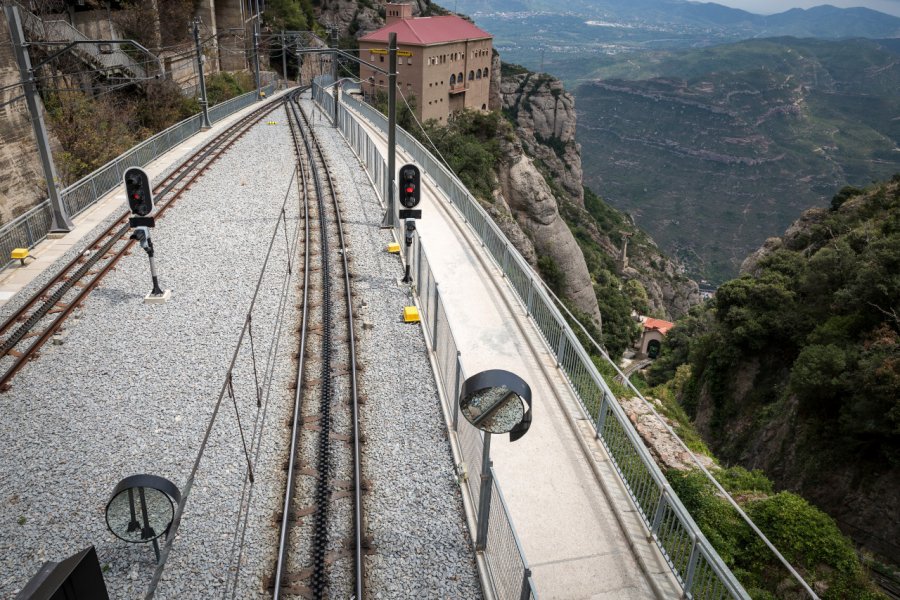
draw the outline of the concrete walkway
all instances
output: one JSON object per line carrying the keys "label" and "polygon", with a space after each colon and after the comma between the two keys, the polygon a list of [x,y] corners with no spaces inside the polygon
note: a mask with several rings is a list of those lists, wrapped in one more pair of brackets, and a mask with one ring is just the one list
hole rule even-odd
{"label": "concrete walkway", "polygon": [[[14,295],[51,266],[55,261],[68,252],[99,225],[114,213],[124,214],[127,207],[124,185],[120,185],[101,198],[92,206],[73,219],[74,229],[68,233],[61,236],[48,237],[31,249],[31,254],[36,260],[27,260],[25,267],[16,261],[0,273],[0,306],[5,305]],[[201,146],[248,113],[259,106],[255,103],[217,122],[208,130],[199,132],[143,167],[152,181],[158,181],[161,175],[174,165],[179,164],[197,148]],[[286,92],[278,92],[270,98],[276,98]]]}
{"label": "concrete walkway", "polygon": [[[507,282],[455,208],[427,176],[423,178],[422,220],[416,225],[439,287],[466,374],[499,367],[519,374],[531,385],[534,401],[533,425],[525,437],[512,444],[505,435],[492,437],[492,459],[541,599],[559,599],[681,597],[681,592],[653,541],[649,541],[645,530],[590,423],[542,338]],[[385,157],[387,144],[380,130],[358,117]],[[397,167],[412,159],[398,148]]]}

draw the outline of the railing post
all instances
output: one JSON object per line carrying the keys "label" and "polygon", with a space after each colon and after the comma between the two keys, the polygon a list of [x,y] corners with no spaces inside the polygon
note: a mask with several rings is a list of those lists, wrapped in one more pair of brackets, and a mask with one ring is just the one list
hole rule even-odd
{"label": "railing post", "polygon": [[415,285],[417,292],[421,298],[422,267],[423,263],[422,256],[422,247],[420,239],[417,234],[416,238],[416,255],[417,265],[416,272]]}
{"label": "railing post", "polygon": [[696,535],[691,534],[692,542],[692,548],[684,579],[685,583],[684,588],[685,594],[689,596],[691,591],[699,554],[699,548]]}
{"label": "railing post", "polygon": [[461,352],[457,350],[456,360],[455,383],[454,389],[453,410],[453,431],[458,431],[459,414],[460,410],[459,409],[460,381],[462,373],[461,356]]}
{"label": "railing post", "polygon": [[602,397],[600,406],[595,424],[596,435],[597,439],[601,438],[601,432],[605,423],[607,411],[608,397],[604,390]]}
{"label": "railing post", "polygon": [[566,345],[567,339],[565,334],[565,330],[561,327],[560,335],[560,339],[558,345],[556,357],[557,357],[557,367],[560,367],[562,364],[563,356],[566,349]]}
{"label": "railing post", "polygon": [[533,315],[533,303],[536,283],[533,279],[529,278],[529,283],[530,283],[527,297],[526,302],[526,307],[529,315]]}
{"label": "railing post", "polygon": [[437,345],[437,336],[438,312],[438,301],[439,295],[438,288],[439,284],[435,281],[434,290],[434,298],[431,309],[434,315],[432,329],[432,342],[435,349]]}
{"label": "railing post", "polygon": [[480,491],[478,517],[478,524],[475,551],[484,551],[486,547],[488,528],[490,517],[490,510],[492,487],[492,463],[490,460],[490,442],[491,434],[486,432],[484,436],[482,463],[482,470],[480,478]]}
{"label": "railing post", "polygon": [[531,597],[531,588],[529,580],[531,576],[531,572],[529,568],[526,567],[523,572],[523,578],[520,597],[520,600],[529,600]]}
{"label": "railing post", "polygon": [[25,225],[27,241],[27,247],[32,248],[35,244],[34,237],[30,221],[30,217],[25,219],[24,223]]}
{"label": "railing post", "polygon": [[651,534],[655,536],[660,528],[665,510],[668,503],[667,494],[668,496],[668,489],[663,488],[651,527]]}

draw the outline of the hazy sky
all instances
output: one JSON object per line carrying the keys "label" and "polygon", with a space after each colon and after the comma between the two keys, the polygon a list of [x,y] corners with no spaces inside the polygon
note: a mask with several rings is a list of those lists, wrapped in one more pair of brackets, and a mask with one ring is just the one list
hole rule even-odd
{"label": "hazy sky", "polygon": [[862,6],[897,16],[900,16],[900,0],[706,0],[760,14],[769,14],[781,12],[795,7],[804,8],[825,4],[841,7],[851,7]]}

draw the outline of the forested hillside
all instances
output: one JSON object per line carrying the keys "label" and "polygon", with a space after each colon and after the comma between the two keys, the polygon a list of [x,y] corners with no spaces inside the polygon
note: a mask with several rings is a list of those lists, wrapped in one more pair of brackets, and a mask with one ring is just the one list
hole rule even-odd
{"label": "forested hillside", "polygon": [[[807,208],[825,205],[835,190],[847,184],[860,186],[888,178],[900,168],[900,68],[900,54],[879,43],[863,40],[832,42],[783,38],[751,41],[679,53],[649,53],[608,58],[589,77],[603,77],[576,90],[580,116],[578,140],[584,148],[586,184],[603,193],[615,207],[628,211],[665,249],[687,263],[691,275],[718,283],[735,275],[743,257],[776,232],[782,231]],[[589,61],[580,61],[576,68],[590,70]]]}
{"label": "forested hillside", "polygon": [[797,491],[832,515],[844,531],[865,548],[896,562],[900,559],[900,411],[900,178],[898,174],[891,182],[862,190],[844,187],[832,200],[830,208],[809,210],[780,238],[772,238],[744,263],[743,275],[722,285],[714,299],[679,322],[667,338],[660,360],[650,370],[651,385],[672,379],[681,365],[680,402],[718,458],[750,468],[762,468],[778,487]]}

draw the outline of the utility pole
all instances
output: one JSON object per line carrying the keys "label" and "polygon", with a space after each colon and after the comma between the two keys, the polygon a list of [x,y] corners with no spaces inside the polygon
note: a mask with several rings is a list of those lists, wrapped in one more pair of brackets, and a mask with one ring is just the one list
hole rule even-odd
{"label": "utility pole", "polygon": [[387,210],[380,228],[394,228],[397,224],[394,189],[395,185],[396,137],[396,110],[397,46],[396,33],[389,33],[389,62],[388,85],[388,169],[385,194],[387,206]]}
{"label": "utility pole", "polygon": [[51,208],[51,233],[66,233],[71,231],[73,226],[58,192],[57,183],[57,176],[51,153],[45,125],[36,97],[36,86],[18,9],[15,5],[4,5],[16,59],[20,72],[26,100],[47,185]]}
{"label": "utility pole", "polygon": [[255,74],[257,93],[257,100],[262,99],[262,94],[260,76],[259,51],[260,23],[259,0],[256,0],[255,5],[256,11],[254,23],[254,31],[253,35],[254,51]]}
{"label": "utility pole", "polygon": [[338,77],[338,56],[336,51],[338,46],[338,37],[337,26],[331,28],[331,39],[332,47],[335,51],[332,54],[332,75],[334,90],[333,89],[334,101],[333,127],[338,128],[338,108],[339,100]]}
{"label": "utility pole", "polygon": [[200,95],[199,103],[202,111],[202,120],[201,129],[207,129],[211,128],[211,124],[209,120],[208,111],[208,100],[206,92],[205,80],[203,67],[204,61],[204,57],[200,40],[199,31],[200,17],[195,17],[192,23],[192,27],[197,55],[199,77]]}
{"label": "utility pole", "polygon": [[287,60],[286,62],[287,53],[286,38],[284,30],[281,30],[281,51],[282,55],[283,77],[285,88],[288,86],[287,69]]}

